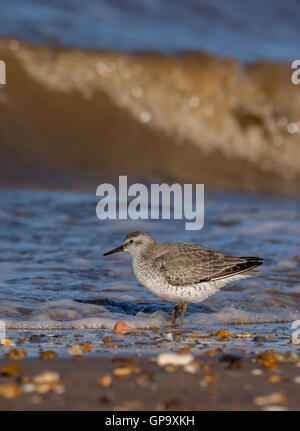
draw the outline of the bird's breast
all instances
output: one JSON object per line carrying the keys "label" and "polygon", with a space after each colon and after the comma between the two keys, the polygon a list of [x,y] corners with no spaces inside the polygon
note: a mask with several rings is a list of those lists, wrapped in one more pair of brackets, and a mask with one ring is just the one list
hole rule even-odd
{"label": "bird's breast", "polygon": [[133,259],[133,260],[132,264],[134,273],[137,279],[141,284],[145,286],[147,285],[147,281],[151,278],[150,274],[151,272],[148,263],[142,260],[137,257],[138,258]]}

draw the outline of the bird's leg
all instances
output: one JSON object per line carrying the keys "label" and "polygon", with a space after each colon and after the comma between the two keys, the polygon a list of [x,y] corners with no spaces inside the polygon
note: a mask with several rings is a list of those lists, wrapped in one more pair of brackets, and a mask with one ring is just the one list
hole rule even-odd
{"label": "bird's leg", "polygon": [[181,308],[181,304],[179,304],[175,307],[175,311],[172,322],[174,325],[176,321]]}
{"label": "bird's leg", "polygon": [[167,324],[169,328],[172,325],[170,324],[174,324],[176,320],[179,313],[179,311],[181,307],[182,304],[177,304],[179,305],[176,305],[172,311]]}
{"label": "bird's leg", "polygon": [[187,303],[183,302],[182,301],[181,308],[181,315],[179,323],[179,325],[177,326],[181,327],[183,322],[183,320],[187,307]]}

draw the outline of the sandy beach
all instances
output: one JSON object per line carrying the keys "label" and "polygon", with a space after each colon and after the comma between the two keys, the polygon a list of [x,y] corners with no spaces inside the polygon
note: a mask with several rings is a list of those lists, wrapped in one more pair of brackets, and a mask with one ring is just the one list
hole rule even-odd
{"label": "sandy beach", "polygon": [[167,411],[176,410],[185,411],[216,410],[299,410],[300,361],[299,348],[295,345],[280,346],[278,341],[272,341],[277,335],[269,334],[269,345],[266,337],[243,334],[232,333],[224,329],[215,334],[202,336],[195,332],[185,335],[185,330],[156,334],[162,336],[180,338],[183,347],[177,348],[171,343],[168,351],[166,342],[152,354],[122,349],[122,345],[131,337],[148,337],[144,334],[129,333],[105,335],[98,333],[98,342],[89,343],[79,334],[73,334],[73,343],[64,344],[59,354],[43,343],[41,335],[32,336],[30,341],[34,346],[35,355],[32,349],[26,350],[26,337],[15,338],[16,343],[10,339],[6,339],[7,346],[2,346],[0,364],[0,410],[52,410]]}
{"label": "sandy beach", "polygon": [[[31,359],[19,361],[15,364],[23,369],[22,377],[0,377],[0,394],[4,385],[15,385],[21,392],[12,399],[0,397],[0,410],[107,410],[111,411],[154,410],[160,411],[179,410],[299,410],[300,361],[294,355],[286,354],[287,360],[279,363],[274,369],[269,370],[254,358],[248,355],[238,356],[216,352],[214,356],[206,355],[198,357],[199,369],[195,372],[189,372],[180,367],[159,367],[154,361],[145,359],[132,362],[132,358],[96,359],[55,359],[51,360]],[[31,393],[26,393],[30,386],[22,383],[46,371],[58,373],[61,378],[58,390],[53,389],[42,393],[43,390],[36,389]],[[2,370],[13,362],[1,360],[0,365]],[[115,371],[125,369],[124,376],[115,376]]]}

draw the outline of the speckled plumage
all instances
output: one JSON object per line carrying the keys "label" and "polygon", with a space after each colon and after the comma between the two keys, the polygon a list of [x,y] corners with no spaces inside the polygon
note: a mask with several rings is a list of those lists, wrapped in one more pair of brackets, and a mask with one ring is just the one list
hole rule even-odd
{"label": "speckled plumage", "polygon": [[127,251],[131,253],[134,273],[138,281],[155,295],[171,302],[200,302],[215,293],[226,284],[255,274],[251,270],[262,263],[259,257],[237,257],[209,249],[196,244],[177,242],[158,243],[149,235],[143,232],[134,232],[126,237],[124,245],[105,254],[109,254],[119,251]]}

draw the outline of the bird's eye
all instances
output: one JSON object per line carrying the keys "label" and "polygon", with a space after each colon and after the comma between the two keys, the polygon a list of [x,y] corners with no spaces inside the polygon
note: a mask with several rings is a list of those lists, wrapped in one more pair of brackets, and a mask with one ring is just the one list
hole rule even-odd
{"label": "bird's eye", "polygon": [[128,241],[132,244],[133,242],[133,240]]}

